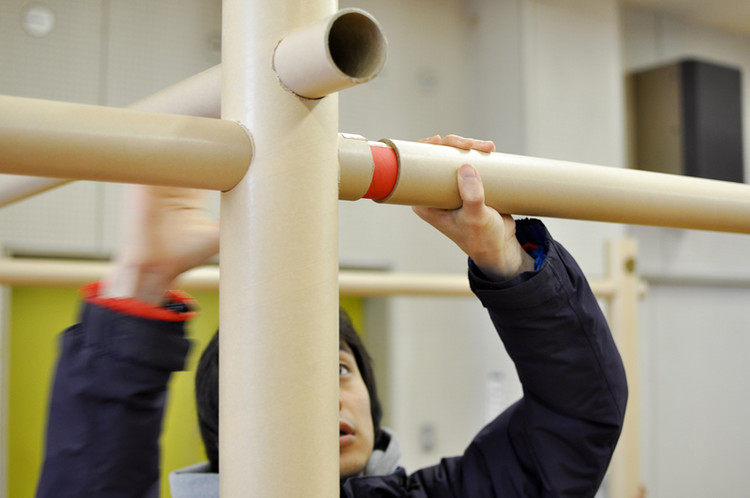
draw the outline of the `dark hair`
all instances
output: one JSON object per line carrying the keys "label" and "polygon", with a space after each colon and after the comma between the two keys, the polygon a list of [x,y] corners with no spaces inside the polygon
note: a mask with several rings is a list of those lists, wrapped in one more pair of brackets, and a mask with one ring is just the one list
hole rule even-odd
{"label": "dark hair", "polygon": [[[196,402],[199,426],[202,439],[212,472],[219,472],[219,450],[218,446],[219,422],[219,353],[218,340],[219,332],[217,331],[202,353],[197,369],[195,379]],[[344,310],[340,308],[339,319],[339,340],[347,344],[354,356],[359,370],[364,382],[367,387],[371,406],[371,415],[375,431],[375,446],[378,447],[378,441],[381,434],[380,425],[382,418],[382,408],[378,397],[372,360],[354,327],[349,316]]]}
{"label": "dark hair", "polygon": [[218,329],[202,353],[196,372],[195,383],[196,401],[198,420],[201,435],[212,472],[218,472],[219,460],[218,444],[219,440],[219,370],[218,366],[219,356],[218,337],[219,339]]}

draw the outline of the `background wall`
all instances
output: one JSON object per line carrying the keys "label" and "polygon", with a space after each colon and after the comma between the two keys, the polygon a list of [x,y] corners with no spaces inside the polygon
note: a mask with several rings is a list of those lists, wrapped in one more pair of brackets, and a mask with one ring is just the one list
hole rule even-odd
{"label": "background wall", "polygon": [[[622,8],[616,0],[341,0],[341,5],[367,9],[381,22],[390,42],[389,59],[383,74],[373,82],[341,93],[340,130],[376,138],[418,139],[436,133],[455,133],[495,140],[501,151],[622,167],[627,163],[625,74],[630,70],[685,54],[707,56],[746,66],[750,57],[747,38],[698,27],[652,11]],[[546,219],[553,234],[575,254],[589,277],[601,277],[604,267],[603,241],[627,234],[638,236],[641,247],[640,270],[652,277],[652,288],[644,302],[641,331],[644,408],[644,478],[652,496],[745,496],[748,488],[738,472],[750,432],[737,425],[748,409],[740,398],[722,395],[746,373],[742,348],[726,346],[747,328],[741,304],[748,289],[737,285],[731,291],[712,285],[686,287],[658,283],[658,278],[681,276],[742,277],[750,273],[745,257],[747,237]],[[120,0],[83,1],[44,0],[56,18],[54,30],[45,38],[30,37],[19,25],[26,1],[11,0],[0,3],[0,93],[121,106],[219,62],[220,2],[216,0]],[[441,456],[459,453],[486,419],[521,395],[514,371],[480,305],[472,299],[393,298],[366,302],[367,340],[375,354],[387,413],[386,422],[400,433],[405,452],[403,463],[411,469],[434,463]],[[13,253],[108,256],[118,243],[120,186],[80,182],[0,210],[0,242]],[[340,256],[342,266],[390,270],[465,272],[465,258],[452,244],[404,207],[341,202]]]}
{"label": "background wall", "polygon": [[[654,496],[713,496],[734,497],[747,496],[749,488],[746,478],[750,433],[746,422],[750,416],[750,403],[744,394],[749,374],[747,348],[749,321],[745,306],[750,300],[750,269],[746,256],[750,250],[750,237],[739,235],[640,227],[630,227],[628,232],[638,238],[641,252],[640,269],[651,284],[642,313],[643,424],[643,475]],[[624,71],[628,73],[690,57],[739,68],[742,73],[744,150],[746,183],[750,169],[750,36],[720,31],[656,11],[630,8],[622,15]]]}

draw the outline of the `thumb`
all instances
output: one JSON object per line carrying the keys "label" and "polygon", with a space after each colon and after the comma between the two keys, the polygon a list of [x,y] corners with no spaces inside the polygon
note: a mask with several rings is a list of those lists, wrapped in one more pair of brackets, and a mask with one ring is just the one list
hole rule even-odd
{"label": "thumb", "polygon": [[463,208],[472,211],[479,209],[483,209],[484,205],[484,190],[481,178],[477,170],[473,165],[468,164],[464,164],[459,168],[457,181],[459,193],[462,200]]}

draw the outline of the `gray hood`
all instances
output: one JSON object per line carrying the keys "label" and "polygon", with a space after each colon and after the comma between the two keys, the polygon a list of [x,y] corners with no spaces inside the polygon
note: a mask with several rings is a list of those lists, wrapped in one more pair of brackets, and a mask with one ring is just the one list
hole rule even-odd
{"label": "gray hood", "polygon": [[219,474],[210,471],[210,464],[205,462],[181,469],[170,473],[169,478],[171,494],[173,498],[219,498]]}
{"label": "gray hood", "polygon": [[394,432],[387,428],[381,426],[381,431],[385,434],[384,439],[385,448],[381,449],[376,448],[373,452],[364,469],[364,476],[388,475],[396,471],[402,453],[400,443]]}
{"label": "gray hood", "polygon": [[[171,493],[173,498],[219,498],[219,474],[210,472],[210,467],[208,461],[181,469],[170,473],[169,478]],[[380,428],[387,436],[385,449],[374,449],[364,471],[364,476],[386,475],[394,472],[398,467],[398,461],[401,455],[401,447],[397,437],[392,431],[386,428]]]}

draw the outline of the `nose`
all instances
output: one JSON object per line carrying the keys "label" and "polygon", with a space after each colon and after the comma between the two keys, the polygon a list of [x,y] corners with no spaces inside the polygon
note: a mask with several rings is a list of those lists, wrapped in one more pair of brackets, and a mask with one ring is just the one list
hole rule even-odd
{"label": "nose", "polygon": [[341,411],[343,407],[341,400],[340,398],[339,403],[339,411]]}

